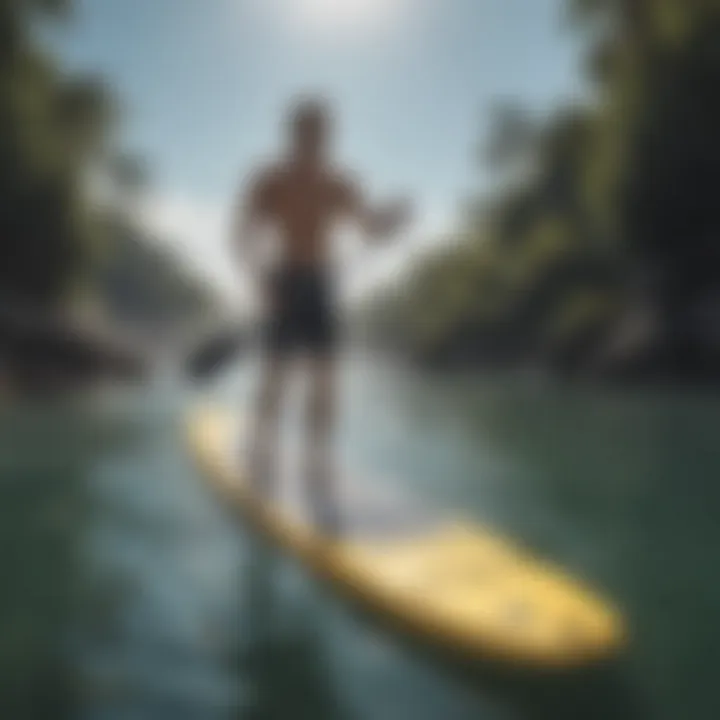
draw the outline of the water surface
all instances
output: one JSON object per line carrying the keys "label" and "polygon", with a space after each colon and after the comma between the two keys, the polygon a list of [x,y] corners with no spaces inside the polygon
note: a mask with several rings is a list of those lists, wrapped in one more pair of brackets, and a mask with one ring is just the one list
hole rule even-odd
{"label": "water surface", "polygon": [[[628,616],[633,638],[626,658],[601,673],[562,681],[502,683],[421,651],[351,610],[292,563],[248,534],[209,493],[196,474],[182,444],[182,414],[201,394],[171,382],[119,395],[100,405],[84,403],[51,408],[7,407],[0,414],[0,515],[2,587],[0,602],[0,708],[3,717],[108,719],[337,718],[408,720],[612,717],[703,720],[720,716],[713,682],[718,670],[720,584],[717,567],[720,454],[720,402],[706,395],[545,385],[527,378],[420,377],[390,366],[353,359],[343,372],[342,452],[353,467],[430,504],[490,523],[613,596]],[[244,368],[213,391],[222,402],[246,403],[253,370]]]}

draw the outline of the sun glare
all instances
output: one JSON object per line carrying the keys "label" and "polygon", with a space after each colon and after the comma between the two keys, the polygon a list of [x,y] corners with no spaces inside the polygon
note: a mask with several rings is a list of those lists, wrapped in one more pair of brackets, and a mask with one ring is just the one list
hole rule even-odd
{"label": "sun glare", "polygon": [[295,0],[303,24],[316,30],[332,32],[337,31],[356,31],[382,30],[395,19],[406,0]]}

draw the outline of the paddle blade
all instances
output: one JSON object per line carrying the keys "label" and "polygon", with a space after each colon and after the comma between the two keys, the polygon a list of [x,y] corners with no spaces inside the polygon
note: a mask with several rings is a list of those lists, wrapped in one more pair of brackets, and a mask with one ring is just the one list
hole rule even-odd
{"label": "paddle blade", "polygon": [[209,338],[205,338],[189,355],[185,364],[186,374],[192,379],[198,381],[205,381],[210,380],[224,371],[235,361],[239,358],[249,343],[247,335],[235,329],[218,333]]}

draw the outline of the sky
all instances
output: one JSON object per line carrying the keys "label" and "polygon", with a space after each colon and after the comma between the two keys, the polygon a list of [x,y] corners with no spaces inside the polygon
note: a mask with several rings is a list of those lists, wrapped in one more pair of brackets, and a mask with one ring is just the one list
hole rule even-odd
{"label": "sky", "polygon": [[75,15],[58,36],[59,51],[69,69],[102,73],[115,88],[123,107],[121,146],[146,158],[152,174],[144,216],[152,228],[185,254],[229,296],[238,299],[245,291],[229,251],[228,225],[234,199],[250,169],[281,148],[283,110],[297,93],[320,92],[333,100],[340,123],[336,151],[341,162],[362,174],[372,197],[410,196],[418,212],[412,230],[394,247],[378,250],[374,256],[358,249],[348,260],[350,283],[365,287],[370,280],[394,271],[418,248],[451,229],[461,200],[488,187],[493,179],[477,160],[491,110],[500,101],[512,99],[540,115],[581,92],[577,39],[563,27],[562,0],[77,0]]}

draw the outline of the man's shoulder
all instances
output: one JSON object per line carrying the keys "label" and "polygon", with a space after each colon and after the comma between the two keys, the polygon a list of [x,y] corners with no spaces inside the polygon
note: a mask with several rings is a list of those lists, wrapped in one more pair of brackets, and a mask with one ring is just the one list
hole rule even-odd
{"label": "man's shoulder", "polygon": [[[267,162],[258,166],[249,174],[249,185],[256,192],[266,193],[276,191],[288,184],[293,185],[299,181],[298,170],[293,164],[286,161],[279,160]],[[320,174],[315,177],[335,194],[342,196],[355,193],[361,184],[358,175],[349,168],[335,164],[329,164],[320,170]],[[303,177],[302,171],[299,178]]]}
{"label": "man's shoulder", "polygon": [[336,196],[343,200],[355,196],[358,192],[361,185],[359,175],[354,171],[347,167],[336,165],[328,167],[327,174],[327,181]]}
{"label": "man's shoulder", "polygon": [[281,162],[266,162],[255,167],[250,173],[248,177],[248,184],[253,188],[266,188],[273,187],[287,175],[287,169]]}
{"label": "man's shoulder", "polygon": [[343,186],[352,185],[357,182],[357,173],[350,168],[346,166],[338,164],[332,164],[327,167],[326,172],[328,180],[332,183]]}

